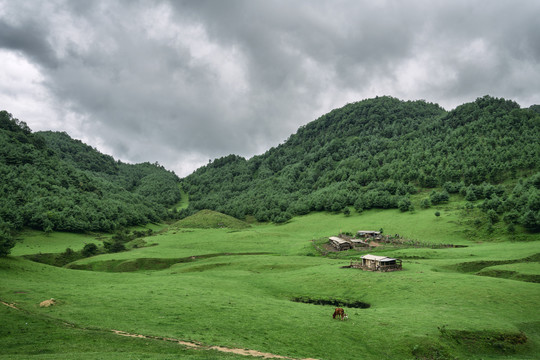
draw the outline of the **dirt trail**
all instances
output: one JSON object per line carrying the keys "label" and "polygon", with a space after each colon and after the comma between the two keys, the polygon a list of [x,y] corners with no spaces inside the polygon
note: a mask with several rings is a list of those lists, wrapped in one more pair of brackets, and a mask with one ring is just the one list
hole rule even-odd
{"label": "dirt trail", "polygon": [[7,306],[16,310],[21,310],[15,306],[15,303],[9,303],[2,301],[0,301],[3,305]]}
{"label": "dirt trail", "polygon": [[[194,349],[207,350],[214,350],[222,352],[254,357],[261,357],[265,359],[276,359],[299,360],[318,360],[311,358],[297,359],[289,357],[247,349],[231,348],[220,346],[209,346],[199,343],[184,341],[179,339],[136,334],[125,332],[124,331],[111,329],[110,331],[117,335],[138,338],[149,339],[173,342],[186,347]],[[8,303],[0,300],[0,303],[13,309],[21,311],[21,309],[15,306],[15,303]],[[65,325],[74,326],[74,324],[64,323]]]}
{"label": "dirt trail", "polygon": [[[254,350],[235,348],[231,348],[219,346],[207,346],[199,343],[191,342],[187,342],[179,339],[159,337],[128,333],[123,331],[117,330],[110,330],[114,333],[118,335],[130,337],[150,339],[158,340],[175,342],[179,344],[190,348],[206,350],[214,350],[222,352],[231,353],[247,356],[257,357],[261,357],[265,359],[271,359],[275,358],[279,359],[298,360],[294,358],[268,353],[258,351]],[[305,358],[299,360],[318,360],[311,358]]]}

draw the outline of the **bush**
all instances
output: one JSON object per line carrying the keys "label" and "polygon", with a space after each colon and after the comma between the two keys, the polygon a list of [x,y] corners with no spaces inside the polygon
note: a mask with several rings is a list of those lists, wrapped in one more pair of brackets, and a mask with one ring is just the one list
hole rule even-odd
{"label": "bush", "polygon": [[492,209],[490,209],[489,211],[488,209],[487,215],[489,219],[491,224],[498,222],[499,218],[496,212]]}
{"label": "bush", "polygon": [[465,199],[468,201],[476,201],[477,199],[477,197],[473,189],[472,188],[468,188],[466,192]]}
{"label": "bush", "polygon": [[431,202],[429,198],[426,198],[422,200],[420,204],[421,208],[427,209],[427,208],[431,207]]}
{"label": "bush", "polygon": [[96,244],[92,243],[89,243],[84,246],[81,252],[84,257],[89,257],[93,256],[98,253],[98,248]]}
{"label": "bush", "polygon": [[282,212],[274,216],[273,221],[275,223],[284,223],[291,219],[292,217],[292,215],[290,213],[286,212]]}
{"label": "bush", "polygon": [[108,253],[115,253],[123,251],[127,250],[126,249],[124,243],[120,241],[116,240],[112,242],[104,242],[104,247]]}
{"label": "bush", "polygon": [[1,257],[9,255],[11,248],[13,248],[15,244],[15,241],[11,235],[7,230],[0,228],[0,257]]}
{"label": "bush", "polygon": [[448,202],[449,198],[449,195],[447,191],[446,190],[442,190],[444,191],[438,192],[434,191],[430,193],[430,199],[432,204],[438,204]]}
{"label": "bush", "polygon": [[400,199],[398,203],[398,207],[401,212],[405,212],[408,211],[412,204],[409,198],[404,197]]}

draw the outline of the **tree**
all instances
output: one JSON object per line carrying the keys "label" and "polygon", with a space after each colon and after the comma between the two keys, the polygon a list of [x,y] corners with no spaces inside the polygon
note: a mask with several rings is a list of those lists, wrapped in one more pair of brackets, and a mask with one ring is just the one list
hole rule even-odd
{"label": "tree", "polygon": [[98,248],[96,244],[92,243],[88,243],[83,247],[82,252],[81,252],[84,257],[89,257],[93,256],[98,253]]}
{"label": "tree", "polygon": [[438,192],[434,191],[430,193],[430,199],[432,204],[438,204],[448,202],[449,199],[449,195],[447,191],[445,190]]}
{"label": "tree", "polygon": [[291,214],[288,212],[281,212],[273,217],[273,219],[272,219],[274,223],[284,223],[288,221],[292,218]]}
{"label": "tree", "polygon": [[398,207],[401,212],[405,212],[409,210],[412,205],[412,204],[409,198],[405,197],[404,197],[400,199],[398,203]]}
{"label": "tree", "polygon": [[477,199],[477,197],[474,191],[470,186],[468,189],[467,187],[465,198],[468,201],[476,201]]}
{"label": "tree", "polygon": [[127,250],[126,249],[124,243],[118,240],[115,240],[111,242],[105,241],[103,242],[104,246],[105,249],[110,253],[115,253],[123,251]]}
{"label": "tree", "polygon": [[421,200],[420,206],[425,209],[426,209],[430,207],[431,207],[431,202],[429,198],[425,198]]}
{"label": "tree", "polygon": [[490,208],[487,212],[487,215],[489,219],[491,224],[498,222],[499,218],[495,210],[491,209]]}
{"label": "tree", "polygon": [[526,228],[532,231],[536,231],[540,229],[540,216],[536,214],[531,210],[528,210],[522,217],[522,225]]}
{"label": "tree", "polygon": [[5,225],[1,225],[0,228],[0,257],[8,256],[11,250],[15,245],[15,241],[14,238],[13,238]]}

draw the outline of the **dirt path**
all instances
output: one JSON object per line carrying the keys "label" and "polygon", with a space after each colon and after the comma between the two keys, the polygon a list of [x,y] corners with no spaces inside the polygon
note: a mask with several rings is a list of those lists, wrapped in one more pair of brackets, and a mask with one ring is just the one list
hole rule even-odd
{"label": "dirt path", "polygon": [[[247,356],[257,357],[261,357],[265,359],[272,359],[274,358],[281,359],[298,360],[293,358],[269,353],[262,352],[254,350],[235,348],[231,348],[219,346],[206,346],[202,344],[193,342],[187,342],[182,340],[171,338],[167,338],[128,333],[123,331],[117,330],[110,330],[114,333],[118,335],[130,337],[150,339],[158,340],[175,342],[183,346],[196,349],[209,350],[214,350],[222,352],[231,353]],[[316,360],[318,359],[306,358],[300,360]]]}
{"label": "dirt path", "polygon": [[[117,335],[137,338],[158,340],[163,341],[174,342],[185,347],[203,350],[214,350],[227,353],[231,353],[239,355],[255,357],[261,357],[265,359],[277,359],[300,360],[318,360],[311,358],[297,359],[289,357],[247,349],[231,348],[220,346],[208,346],[200,343],[190,342],[178,339],[137,334],[130,333],[119,330],[110,329],[110,331]],[[21,311],[21,309],[15,306],[15,303],[8,303],[0,300],[0,303],[13,309]],[[75,324],[63,323],[68,326],[73,326]]]}
{"label": "dirt path", "polygon": [[14,309],[17,310],[21,310],[15,306],[15,303],[9,303],[2,301],[0,301],[0,303],[4,305]]}

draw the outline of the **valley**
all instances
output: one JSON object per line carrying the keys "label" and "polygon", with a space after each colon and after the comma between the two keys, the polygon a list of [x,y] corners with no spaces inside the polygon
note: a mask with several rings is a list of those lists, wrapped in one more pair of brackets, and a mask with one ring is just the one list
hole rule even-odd
{"label": "valley", "polygon": [[[397,210],[354,212],[349,216],[329,213],[316,213],[298,217],[283,225],[253,223],[241,228],[212,228],[167,226],[163,231],[145,239],[156,245],[120,253],[100,255],[77,261],[75,265],[86,265],[95,271],[60,268],[32,262],[16,257],[0,259],[0,266],[3,276],[0,299],[21,309],[1,309],[10,324],[10,337],[0,337],[4,349],[10,348],[6,358],[25,352],[23,345],[9,346],[9,341],[25,336],[26,330],[17,319],[22,316],[60,328],[68,342],[83,329],[92,329],[91,342],[111,329],[148,337],[128,340],[147,344],[135,354],[152,358],[165,358],[171,352],[171,343],[159,344],[152,337],[169,338],[200,344],[207,349],[213,346],[254,350],[294,358],[343,359],[366,358],[428,358],[436,353],[442,358],[534,358],[540,344],[539,317],[535,310],[540,294],[537,282],[508,279],[477,274],[506,261],[509,270],[524,272],[538,264],[538,237],[533,235],[516,242],[510,240],[496,241],[486,238],[470,241],[456,222],[465,220],[459,211],[441,205],[442,217],[434,217],[433,209],[404,214]],[[372,253],[403,258],[403,271],[388,273],[369,272],[341,267],[365,253],[353,249],[322,257],[310,241],[343,230],[382,227],[389,233],[400,233],[427,243],[451,241],[468,247],[438,249],[422,248],[368,249]],[[334,305],[320,305],[294,301],[298,297],[339,301],[346,305],[355,301],[370,304],[368,308],[345,307],[350,317],[347,321],[332,320]],[[50,339],[34,346],[36,353],[47,348],[53,358],[70,358],[53,333],[41,335]],[[58,235],[65,246],[74,246],[82,240],[57,233],[40,238],[44,247]],[[185,258],[159,270],[144,267],[151,260]],[[132,261],[146,258],[136,266],[112,269],[103,264],[112,261]],[[202,351],[176,344],[182,356],[205,356]],[[39,308],[39,302],[53,296],[59,303],[49,308]],[[24,252],[24,240],[13,249],[13,255]],[[226,358],[236,355],[212,353],[205,355],[214,358]],[[441,236],[423,235],[421,229],[431,229]],[[78,357],[91,356],[82,346]],[[112,353],[102,358],[121,358],[113,349]],[[465,265],[484,261],[484,267]],[[205,224],[205,216],[194,218]]]}

